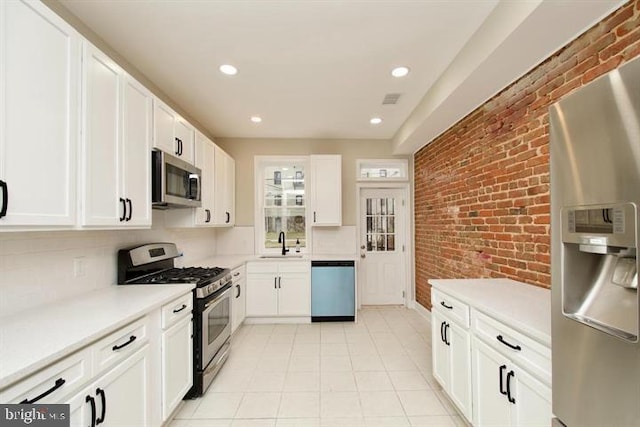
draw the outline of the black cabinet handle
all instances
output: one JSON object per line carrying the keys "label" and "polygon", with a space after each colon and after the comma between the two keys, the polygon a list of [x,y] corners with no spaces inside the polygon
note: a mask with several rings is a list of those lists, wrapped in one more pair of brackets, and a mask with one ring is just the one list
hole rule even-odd
{"label": "black cabinet handle", "polygon": [[209,223],[211,219],[211,213],[209,209],[205,209],[206,216],[205,223]]}
{"label": "black cabinet handle", "polygon": [[236,277],[240,275],[240,272],[237,272],[233,274],[233,277]]}
{"label": "black cabinet handle", "polygon": [[126,202],[124,198],[120,197],[119,200],[122,205],[122,216],[119,217],[120,222],[122,222],[125,220],[126,216],[126,210],[127,212],[126,206]]}
{"label": "black cabinet handle", "polygon": [[175,155],[179,156],[180,154],[180,142],[179,138],[175,137],[174,139],[176,143],[176,148]]}
{"label": "black cabinet handle", "polygon": [[119,350],[129,345],[135,341],[137,337],[134,335],[132,335],[126,343],[120,345],[116,345],[112,347],[112,350],[115,351]]}
{"label": "black cabinet handle", "polygon": [[30,400],[25,398],[24,400],[19,403],[21,404],[32,404],[47,396],[52,393],[56,390],[60,388],[66,381],[62,378],[58,378],[60,379],[57,379],[52,387],[45,391],[41,394]]}
{"label": "black cabinet handle", "polygon": [[496,337],[498,341],[510,348],[514,350],[519,351],[522,349],[519,345],[513,345],[504,340],[505,339],[501,336],[503,335],[499,335]]}
{"label": "black cabinet handle", "polygon": [[451,306],[447,305],[444,301],[441,301],[441,306],[443,306],[445,308],[450,310],[453,309],[453,306]]}
{"label": "black cabinet handle", "polygon": [[514,399],[511,395],[511,378],[515,377],[514,371],[510,371],[507,375],[506,384],[507,391],[507,395],[509,402],[515,404],[516,402],[515,397]]}
{"label": "black cabinet handle", "polygon": [[446,342],[444,335],[444,333],[445,321],[441,322],[441,330],[440,328],[441,336],[441,340],[442,342]]}
{"label": "black cabinet handle", "polygon": [[131,199],[127,198],[126,197],[126,201],[128,205],[128,213],[126,219],[126,221],[130,221],[132,217],[132,203]]}
{"label": "black cabinet handle", "polygon": [[275,277],[274,278],[274,289],[277,289],[277,279],[279,278]]}
{"label": "black cabinet handle", "polygon": [[236,299],[237,298],[239,298],[241,294],[241,289],[240,285],[236,285],[237,291]]}
{"label": "black cabinet handle", "polygon": [[278,288],[281,289],[281,278],[279,275],[278,280]]}
{"label": "black cabinet handle", "polygon": [[104,422],[105,418],[106,410],[106,398],[104,390],[100,388],[96,388],[96,394],[100,396],[102,405],[101,416],[98,418],[96,418],[96,425],[98,425]]}
{"label": "black cabinet handle", "polygon": [[175,309],[174,308],[173,313],[177,313],[182,311],[183,310],[188,306],[184,304],[179,309]]}
{"label": "black cabinet handle", "polygon": [[444,333],[445,339],[445,343],[448,347],[451,344],[449,339],[448,336],[447,332],[450,327],[450,324],[447,323],[445,326]]}
{"label": "black cabinet handle", "polygon": [[499,381],[500,393],[503,395],[507,395],[507,393],[504,389],[503,379],[504,375],[504,371],[506,370],[506,365],[501,365],[499,369]]}
{"label": "black cabinet handle", "polygon": [[2,188],[2,206],[0,212],[0,218],[6,216],[8,203],[8,187],[6,182],[1,180],[0,181],[0,188]]}
{"label": "black cabinet handle", "polygon": [[95,400],[92,396],[87,395],[85,399],[85,402],[89,402],[91,406],[91,426],[89,427],[95,427],[96,423],[96,409]]}
{"label": "black cabinet handle", "polygon": [[228,212],[226,212],[226,223],[230,223],[230,213]]}
{"label": "black cabinet handle", "polygon": [[316,213],[314,210],[313,217],[313,221],[315,224],[316,220]]}

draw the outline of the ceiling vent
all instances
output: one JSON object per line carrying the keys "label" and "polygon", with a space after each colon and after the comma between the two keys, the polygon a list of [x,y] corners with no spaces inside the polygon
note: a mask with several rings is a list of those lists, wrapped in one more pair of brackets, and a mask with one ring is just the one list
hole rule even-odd
{"label": "ceiling vent", "polygon": [[390,94],[386,94],[382,102],[383,105],[396,105],[401,95],[400,93],[388,93]]}

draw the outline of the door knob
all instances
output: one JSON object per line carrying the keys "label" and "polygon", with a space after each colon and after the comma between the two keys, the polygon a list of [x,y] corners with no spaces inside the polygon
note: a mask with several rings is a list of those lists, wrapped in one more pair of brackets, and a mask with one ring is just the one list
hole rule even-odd
{"label": "door knob", "polygon": [[361,258],[365,258],[366,256],[367,255],[363,252],[361,252],[360,256]]}
{"label": "door knob", "polygon": [[364,250],[365,249],[365,245],[361,245],[361,249]]}

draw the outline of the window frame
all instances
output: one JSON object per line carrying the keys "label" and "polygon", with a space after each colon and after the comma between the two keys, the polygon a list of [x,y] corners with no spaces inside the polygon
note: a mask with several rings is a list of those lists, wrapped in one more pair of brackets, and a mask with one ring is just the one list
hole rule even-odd
{"label": "window frame", "polygon": [[[385,159],[356,159],[356,181],[359,182],[384,181],[399,181],[401,182],[409,180],[409,170],[408,159]],[[391,167],[400,169],[402,176],[398,177],[383,176],[377,177],[362,177],[361,172],[363,168],[371,168],[386,169]]]}
{"label": "window frame", "polygon": [[[280,253],[281,249],[265,247],[265,238],[266,234],[265,225],[265,194],[264,190],[265,170],[267,167],[292,165],[295,164],[303,166],[304,170],[304,183],[305,237],[306,243],[305,247],[301,247],[300,254],[307,254],[311,252],[311,234],[310,212],[309,208],[311,185],[310,160],[309,156],[300,155],[296,156],[287,156],[254,156],[254,239],[255,253],[259,255],[271,255]],[[295,253],[295,246],[287,246],[290,250],[289,254]]]}

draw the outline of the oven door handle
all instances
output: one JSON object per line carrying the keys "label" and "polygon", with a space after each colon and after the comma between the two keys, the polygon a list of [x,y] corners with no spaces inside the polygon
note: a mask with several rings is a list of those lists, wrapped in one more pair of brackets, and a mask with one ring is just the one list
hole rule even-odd
{"label": "oven door handle", "polygon": [[215,304],[227,296],[228,293],[230,288],[224,291],[224,292],[214,299],[205,304],[204,308],[205,310],[211,306]]}

